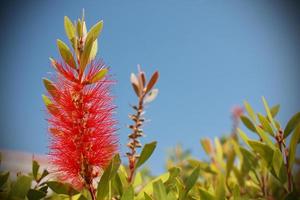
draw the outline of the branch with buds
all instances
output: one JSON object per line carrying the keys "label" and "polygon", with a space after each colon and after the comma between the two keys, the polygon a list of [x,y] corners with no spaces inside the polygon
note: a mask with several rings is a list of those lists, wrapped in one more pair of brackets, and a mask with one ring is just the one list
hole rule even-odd
{"label": "branch with buds", "polygon": [[139,69],[137,74],[131,74],[131,83],[134,90],[138,98],[138,104],[131,107],[135,110],[135,114],[129,115],[129,117],[134,123],[128,127],[132,130],[132,133],[128,135],[129,141],[127,145],[130,151],[126,153],[129,163],[129,169],[128,182],[131,183],[135,173],[136,164],[138,157],[139,159],[139,154],[137,153],[137,149],[142,147],[139,138],[144,135],[142,128],[143,124],[145,120],[143,116],[144,110],[144,104],[153,101],[156,97],[158,93],[158,89],[155,89],[154,86],[158,79],[159,75],[158,71],[154,72],[149,82],[147,84],[145,73]]}

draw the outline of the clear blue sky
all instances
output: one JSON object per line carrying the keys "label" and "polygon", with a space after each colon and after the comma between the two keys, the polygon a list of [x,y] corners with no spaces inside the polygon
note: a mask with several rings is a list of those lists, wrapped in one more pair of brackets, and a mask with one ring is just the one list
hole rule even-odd
{"label": "clear blue sky", "polygon": [[[279,117],[285,124],[287,118],[300,109],[299,102],[299,57],[300,47],[298,22],[293,7],[276,1],[222,1],[200,0],[161,0],[143,1],[139,0],[73,1],[21,1],[3,6],[1,12],[1,32],[0,79],[1,97],[0,101],[1,123],[1,133],[0,148],[42,153],[47,153],[48,137],[43,103],[40,95],[45,91],[41,79],[52,72],[48,59],[49,55],[58,58],[56,43],[57,37],[67,41],[63,26],[63,17],[67,15],[74,20],[81,16],[82,7],[85,11],[88,28],[99,20],[104,19],[104,27],[100,40],[100,55],[111,68],[111,73],[117,81],[113,90],[118,108],[116,116],[119,120],[120,145],[124,147],[129,131],[125,126],[130,122],[126,116],[132,111],[128,105],[135,103],[136,99],[129,83],[130,72],[136,71],[136,65],[140,63],[148,75],[157,69],[161,74],[158,86],[160,92],[158,97],[147,109],[146,117],[151,120],[145,126],[146,137],[142,139],[143,144],[157,139],[159,145],[148,164],[156,174],[163,170],[167,149],[180,143],[186,148],[191,149],[194,156],[201,158],[205,155],[198,142],[201,137],[214,137],[229,133],[231,128],[230,111],[234,105],[242,104],[242,100],[248,100],[255,109],[262,111],[261,95],[265,96],[270,104],[281,103],[282,107]],[[126,149],[122,147],[122,156]]]}

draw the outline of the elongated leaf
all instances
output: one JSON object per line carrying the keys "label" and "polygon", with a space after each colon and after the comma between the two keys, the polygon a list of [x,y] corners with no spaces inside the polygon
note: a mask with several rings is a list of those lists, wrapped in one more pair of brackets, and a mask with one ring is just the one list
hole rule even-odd
{"label": "elongated leaf", "polygon": [[57,45],[60,53],[65,62],[71,67],[75,69],[76,69],[76,64],[71,51],[67,45],[62,41],[58,39],[57,41]]}
{"label": "elongated leaf", "polygon": [[200,142],[202,146],[202,147],[206,153],[206,154],[211,155],[213,152],[213,147],[210,139],[208,138],[203,138],[205,139],[201,139]]}
{"label": "elongated leaf", "polygon": [[250,148],[250,146],[248,142],[249,139],[246,133],[239,128],[237,130],[241,138],[245,143],[245,145],[246,143],[248,147],[249,146]]}
{"label": "elongated leaf", "polygon": [[256,132],[255,126],[248,117],[242,115],[240,118],[244,125],[250,130],[254,132]]}
{"label": "elongated leaf", "polygon": [[262,114],[258,113],[257,115],[260,122],[263,128],[263,130],[264,130],[270,134],[270,135],[274,137],[274,133],[272,128],[270,124],[269,123],[269,122]]}
{"label": "elongated leaf", "polygon": [[86,43],[89,43],[91,40],[92,44],[93,44],[93,43],[98,37],[102,30],[103,26],[103,22],[102,20],[100,21],[93,26],[88,33],[86,39]]}
{"label": "elongated leaf", "polygon": [[270,109],[270,111],[272,116],[274,119],[277,115],[280,109],[280,105],[278,104],[274,106]]}
{"label": "elongated leaf", "polygon": [[270,146],[270,147],[275,148],[275,147],[272,141],[269,137],[267,133],[262,129],[258,126],[256,126],[256,129],[258,134],[262,140]]}
{"label": "elongated leaf", "polygon": [[35,160],[33,160],[32,163],[32,173],[35,180],[39,179],[38,178],[38,171],[40,166],[38,162]]}
{"label": "elongated leaf", "polygon": [[130,187],[126,188],[122,196],[121,200],[134,200],[134,191],[132,186],[128,186]]}
{"label": "elongated leaf", "polygon": [[76,31],[74,26],[70,19],[66,16],[64,18],[64,25],[66,34],[69,40],[72,41],[76,36]]}
{"label": "elongated leaf", "polygon": [[199,188],[200,196],[201,200],[203,199],[204,200],[214,200],[217,198],[214,196],[215,195],[209,192],[203,188]]}
{"label": "elongated leaf", "polygon": [[105,199],[109,191],[109,186],[111,179],[115,177],[116,174],[118,169],[119,169],[121,162],[119,154],[118,154],[116,155],[115,155],[110,164],[106,169],[103,174],[98,185],[97,192],[97,199],[100,200]]}
{"label": "elongated leaf", "polygon": [[155,72],[154,73],[151,78],[148,84],[147,83],[146,93],[148,93],[153,87],[156,83],[159,77],[159,72],[157,71]]}
{"label": "elongated leaf", "polygon": [[96,39],[93,43],[90,55],[90,59],[89,57],[90,60],[94,60],[96,57],[98,50],[98,40]]}
{"label": "elongated leaf", "polygon": [[250,117],[255,124],[256,121],[256,116],[254,111],[250,105],[247,101],[244,101],[244,105],[247,112]]}
{"label": "elongated leaf", "polygon": [[286,126],[284,130],[284,138],[287,138],[293,130],[300,122],[300,112],[299,112],[295,114],[289,121]]}
{"label": "elongated leaf", "polygon": [[189,192],[196,183],[199,177],[200,168],[198,165],[198,167],[194,169],[190,176],[188,177],[186,182],[185,183],[185,189],[186,194]]}
{"label": "elongated leaf", "polygon": [[265,98],[263,96],[262,98],[263,102],[268,118],[268,119],[273,127],[276,127],[274,120],[269,107],[267,102]]}
{"label": "elongated leaf", "polygon": [[90,58],[93,45],[94,40],[90,39],[92,40],[86,41],[83,52],[80,58],[80,71],[83,73],[84,72],[86,68],[88,63],[90,62]]}
{"label": "elongated leaf", "polygon": [[281,169],[283,163],[283,159],[282,154],[278,148],[276,148],[274,152],[273,159],[272,164],[273,162],[273,168],[277,177],[279,177],[280,173],[280,169]]}
{"label": "elongated leaf", "polygon": [[42,97],[43,101],[46,106],[47,107],[52,104],[51,100],[49,99],[50,98],[45,95],[42,95]]}
{"label": "elongated leaf", "polygon": [[152,198],[145,192],[144,191],[144,196],[145,200],[152,200]]}
{"label": "elongated leaf", "polygon": [[251,147],[255,152],[259,154],[262,159],[264,160],[267,165],[267,166],[271,166],[274,152],[272,148],[266,144],[261,142],[252,140],[248,140],[248,142]]}
{"label": "elongated leaf", "polygon": [[47,183],[48,187],[56,193],[58,194],[73,195],[80,193],[74,189],[70,184],[58,182],[59,181],[48,181]]}
{"label": "elongated leaf", "polygon": [[92,80],[91,78],[90,83],[95,83],[99,81],[104,78],[108,71],[108,69],[106,68],[101,69],[98,73],[97,72],[93,78],[92,76]]}
{"label": "elongated leaf", "polygon": [[153,184],[153,195],[155,200],[165,200],[167,199],[167,195],[165,187],[162,181],[163,180],[157,180],[159,181],[155,181]]}
{"label": "elongated leaf", "polygon": [[157,143],[156,141],[149,143],[144,146],[142,150],[141,154],[136,164],[136,168],[140,167],[143,164],[148,160],[154,151],[156,147]]}
{"label": "elongated leaf", "polygon": [[53,82],[46,78],[43,78],[43,82],[45,87],[47,90],[49,94],[51,94],[52,97],[57,97],[57,89],[55,85],[54,86]]}
{"label": "elongated leaf", "polygon": [[291,137],[289,148],[289,169],[292,170],[293,168],[294,163],[295,161],[297,145],[300,138],[300,123],[295,129]]}

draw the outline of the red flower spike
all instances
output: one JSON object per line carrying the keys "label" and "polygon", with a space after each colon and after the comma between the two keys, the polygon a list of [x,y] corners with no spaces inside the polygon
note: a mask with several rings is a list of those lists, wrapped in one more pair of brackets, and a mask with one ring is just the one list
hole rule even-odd
{"label": "red flower spike", "polygon": [[[43,96],[46,104],[49,117],[48,118],[50,138],[50,161],[53,166],[53,171],[61,181],[70,183],[77,189],[87,188],[95,200],[95,190],[93,186],[94,180],[109,163],[118,150],[118,140],[116,136],[116,121],[113,116],[115,108],[113,102],[113,98],[110,94],[110,88],[113,83],[106,74],[102,74],[101,78],[93,79],[101,70],[107,72],[105,64],[101,61],[96,62],[89,60],[88,64],[84,72],[70,66],[64,61],[60,63],[51,58],[51,63],[56,71],[56,74],[52,81],[44,79],[44,83],[48,92],[48,97]],[[76,36],[77,41],[81,41],[83,36]],[[79,54],[73,56],[90,56]],[[78,61],[79,69],[81,63]]]}

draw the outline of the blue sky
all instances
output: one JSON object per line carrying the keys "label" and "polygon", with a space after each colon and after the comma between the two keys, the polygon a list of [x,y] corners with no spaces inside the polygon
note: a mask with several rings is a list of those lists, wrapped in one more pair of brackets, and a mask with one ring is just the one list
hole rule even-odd
{"label": "blue sky", "polygon": [[[261,96],[265,96],[271,105],[280,103],[282,107],[279,119],[285,124],[289,116],[300,109],[298,87],[299,69],[299,32],[293,10],[289,6],[279,2],[255,1],[164,0],[142,1],[134,0],[124,1],[99,1],[44,1],[12,3],[2,8],[2,39],[0,67],[1,97],[0,101],[1,121],[1,133],[0,148],[41,153],[47,153],[48,138],[47,127],[41,94],[45,92],[41,79],[52,72],[48,57],[59,58],[56,42],[57,37],[66,41],[62,19],[66,15],[74,20],[81,16],[82,8],[86,10],[86,19],[88,28],[99,20],[104,20],[104,28],[100,38],[100,56],[111,68],[111,73],[117,81],[112,93],[116,96],[117,111],[116,116],[119,121],[119,134],[121,147],[126,144],[129,131],[126,127],[130,122],[126,116],[132,111],[129,106],[137,101],[129,83],[130,73],[136,71],[137,64],[141,64],[148,76],[156,70],[160,70],[160,79],[157,86],[160,92],[156,100],[147,107],[146,118],[151,120],[145,124],[146,137],[142,139],[143,143],[158,140],[158,146],[148,164],[155,173],[162,172],[167,149],[179,143],[192,150],[192,154],[198,158],[205,158],[199,142],[200,137],[213,137],[228,134],[231,128],[230,110],[233,106],[242,104],[243,100],[248,100],[256,110],[263,111]],[[126,149],[122,147],[120,154],[124,155]]]}

